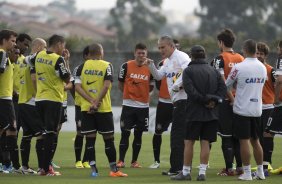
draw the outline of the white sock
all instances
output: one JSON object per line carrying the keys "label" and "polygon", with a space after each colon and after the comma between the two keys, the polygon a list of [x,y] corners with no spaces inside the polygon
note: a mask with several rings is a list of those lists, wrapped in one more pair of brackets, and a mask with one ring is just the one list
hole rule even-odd
{"label": "white sock", "polygon": [[246,165],[248,166],[243,166],[244,174],[249,175],[251,175],[251,165]]}
{"label": "white sock", "polygon": [[263,172],[263,165],[257,165],[257,172]]}
{"label": "white sock", "polygon": [[204,174],[205,175],[206,174],[206,170],[208,165],[206,164],[200,164],[199,173],[199,175]]}
{"label": "white sock", "polygon": [[183,168],[182,172],[184,176],[188,176],[186,175],[190,174],[191,170],[191,166],[183,166]]}

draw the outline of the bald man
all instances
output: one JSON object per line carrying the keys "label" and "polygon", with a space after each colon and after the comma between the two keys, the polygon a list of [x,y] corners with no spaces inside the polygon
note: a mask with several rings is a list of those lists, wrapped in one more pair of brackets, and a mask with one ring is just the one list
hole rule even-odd
{"label": "bald man", "polygon": [[19,99],[19,115],[22,121],[23,135],[21,142],[20,149],[21,149],[22,165],[21,170],[23,174],[31,174],[36,172],[31,169],[28,164],[29,160],[31,141],[32,137],[37,137],[36,145],[36,149],[38,160],[38,164],[39,168],[42,168],[42,160],[44,155],[43,142],[43,137],[42,135],[44,131],[42,122],[40,117],[35,107],[35,98],[36,88],[33,84],[34,79],[35,81],[35,76],[30,74],[30,70],[31,68],[29,62],[32,55],[36,53],[45,49],[47,45],[45,41],[41,38],[37,38],[32,41],[31,47],[31,55],[26,57],[24,61],[20,66],[20,76]]}

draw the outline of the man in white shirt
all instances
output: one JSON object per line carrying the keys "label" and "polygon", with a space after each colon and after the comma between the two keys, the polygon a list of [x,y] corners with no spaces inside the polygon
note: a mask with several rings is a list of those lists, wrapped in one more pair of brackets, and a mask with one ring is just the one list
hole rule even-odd
{"label": "man in white shirt", "polygon": [[233,107],[234,117],[234,133],[236,137],[240,140],[241,156],[243,165],[244,174],[240,175],[239,178],[241,180],[252,180],[251,171],[251,167],[250,163],[251,155],[249,147],[249,143],[251,143],[253,148],[254,157],[257,164],[257,173],[255,178],[263,180],[265,178],[263,170],[263,153],[262,148],[259,141],[259,120],[262,113],[262,91],[264,84],[267,79],[267,74],[266,69],[262,63],[256,58],[256,42],[253,40],[246,40],[243,45],[243,54],[246,59],[241,63],[234,66],[227,79],[226,84],[228,90],[231,90],[234,85],[236,86],[236,94]]}
{"label": "man in white shirt", "polygon": [[184,141],[185,135],[185,115],[186,103],[187,95],[183,89],[182,84],[182,72],[188,65],[191,60],[187,54],[181,51],[177,50],[174,43],[172,38],[168,36],[162,36],[158,41],[158,47],[162,58],[166,58],[163,66],[157,71],[156,67],[151,59],[147,59],[147,63],[153,76],[155,80],[160,80],[164,77],[168,78],[167,79],[168,90],[172,101],[174,106],[173,115],[172,125],[171,130],[171,140],[170,147],[171,145],[170,162],[171,168],[166,172],[162,172],[163,175],[174,175],[182,170],[183,162]]}

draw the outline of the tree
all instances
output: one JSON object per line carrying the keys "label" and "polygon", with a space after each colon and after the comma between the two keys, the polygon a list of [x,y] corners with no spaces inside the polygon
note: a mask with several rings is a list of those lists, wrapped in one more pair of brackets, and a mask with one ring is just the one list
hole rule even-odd
{"label": "tree", "polygon": [[153,35],[158,33],[161,27],[166,23],[166,19],[160,12],[162,0],[117,0],[116,6],[110,10],[110,14],[112,18],[112,21],[107,28],[111,29],[116,30],[118,38],[118,48],[127,50],[131,49],[134,44],[139,41],[143,41],[147,39]]}
{"label": "tree", "polygon": [[[236,33],[240,35],[241,39],[251,38],[259,40],[271,40],[275,39],[281,28],[281,18],[282,13],[277,9],[280,15],[277,17],[273,16],[273,12],[277,16],[273,10],[279,6],[276,4],[281,4],[279,8],[281,8],[282,3],[278,0],[250,0],[246,1],[230,0],[199,0],[201,8],[201,10],[194,13],[201,18],[201,24],[199,30],[200,35],[202,36],[214,34],[214,35],[220,30],[227,27],[233,29]],[[270,19],[272,20],[273,24],[269,24]],[[273,21],[278,19],[279,21]]]}
{"label": "tree", "polygon": [[54,1],[49,3],[48,6],[50,7],[54,6],[52,7],[58,7],[68,12],[73,15],[75,14],[77,10],[76,7],[76,3],[75,5],[76,1],[74,0],[56,0]]}

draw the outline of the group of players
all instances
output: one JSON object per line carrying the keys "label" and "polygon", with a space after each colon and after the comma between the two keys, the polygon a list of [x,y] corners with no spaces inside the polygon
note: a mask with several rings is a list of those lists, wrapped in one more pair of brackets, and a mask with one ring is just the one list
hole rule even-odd
{"label": "group of players", "polygon": [[[183,162],[184,154],[184,146],[186,120],[185,116],[187,95],[182,86],[182,73],[191,61],[187,53],[180,51],[179,43],[168,36],[161,37],[158,41],[158,47],[163,60],[158,65],[159,71],[148,57],[147,46],[141,43],[136,44],[134,52],[135,58],[122,64],[118,77],[118,86],[123,94],[122,110],[120,123],[121,133],[121,139],[119,145],[119,158],[117,162],[114,140],[114,128],[110,94],[113,78],[113,68],[111,63],[103,60],[104,54],[102,45],[96,43],[86,46],[83,52],[83,63],[75,68],[72,77],[69,66],[69,60],[70,54],[65,47],[65,40],[62,36],[56,35],[51,36],[48,41],[48,49],[45,41],[39,37],[33,40],[26,34],[18,34],[11,30],[0,30],[0,140],[2,172],[7,173],[15,172],[24,174],[36,172],[29,167],[30,144],[32,137],[36,137],[36,150],[38,161],[38,174],[44,176],[54,176],[62,174],[54,170],[53,157],[55,153],[58,140],[58,135],[62,125],[66,120],[67,97],[65,91],[70,90],[75,98],[75,119],[77,126],[77,133],[74,145],[76,159],[75,168],[90,168],[92,177],[98,176],[98,170],[96,165],[95,146],[97,131],[102,135],[105,145],[105,152],[109,162],[111,177],[124,177],[128,176],[119,169],[125,167],[125,156],[129,146],[129,139],[132,129],[134,129],[134,138],[132,144],[132,156],[130,167],[135,168],[143,167],[137,162],[142,143],[142,135],[144,131],[148,131],[150,93],[154,87],[154,80],[159,91],[159,98],[156,115],[155,131],[152,142],[155,162],[149,168],[160,168],[160,154],[162,139],[162,134],[172,122],[170,145],[170,169],[161,174],[172,176],[172,180],[184,180],[188,178],[183,175],[187,168]],[[282,132],[282,127],[279,123],[282,100],[280,96],[282,83],[282,59],[278,58],[276,69],[267,64],[268,46],[264,43],[258,43],[256,56],[266,67],[268,79],[265,83],[262,95],[263,103],[259,137],[263,150],[263,167],[264,175],[268,177],[268,171],[272,169],[270,164],[273,148],[273,136]],[[225,177],[243,174],[247,170],[241,160],[239,139],[234,136],[232,119],[235,90],[228,93],[219,108],[218,134],[222,137],[222,147],[225,163],[225,168],[217,174]],[[210,63],[221,75],[226,80],[233,66],[243,61],[244,57],[234,51],[232,47],[235,40],[234,33],[229,29],[225,29],[216,36],[221,54]],[[17,141],[17,133],[21,126],[23,130],[23,136],[21,142],[20,149],[22,164],[19,163],[19,157]],[[84,136],[86,140],[83,159],[81,160],[82,145]],[[282,56],[282,42],[278,42],[279,55]],[[273,174],[282,172],[282,168],[272,170]],[[205,171],[207,164],[201,164],[200,169]],[[31,44],[31,54],[25,55]],[[234,157],[236,161],[235,170],[233,165]]]}

